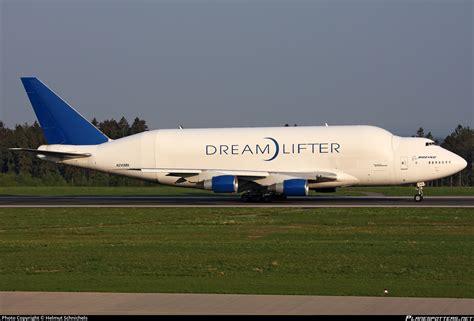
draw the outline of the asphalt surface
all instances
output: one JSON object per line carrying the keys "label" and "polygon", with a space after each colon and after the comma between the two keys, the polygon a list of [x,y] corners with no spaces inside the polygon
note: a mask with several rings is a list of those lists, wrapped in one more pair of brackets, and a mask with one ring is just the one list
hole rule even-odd
{"label": "asphalt surface", "polygon": [[269,203],[245,203],[235,196],[225,196],[221,197],[211,196],[92,196],[1,196],[0,201],[0,207],[443,207],[466,208],[474,208],[474,196],[447,196],[440,197],[426,196],[422,202],[414,202],[413,197],[395,197],[375,196],[359,197],[361,196],[331,197],[312,196],[308,197],[291,197],[284,201],[276,201]]}
{"label": "asphalt surface", "polygon": [[0,314],[15,315],[57,314],[61,315],[118,314],[203,314],[207,315],[218,314],[307,315],[317,314],[332,315],[352,314],[375,315],[470,315],[474,314],[474,299],[426,298],[357,297],[311,296],[270,295],[201,294],[153,294],[131,293],[39,292],[0,292]]}

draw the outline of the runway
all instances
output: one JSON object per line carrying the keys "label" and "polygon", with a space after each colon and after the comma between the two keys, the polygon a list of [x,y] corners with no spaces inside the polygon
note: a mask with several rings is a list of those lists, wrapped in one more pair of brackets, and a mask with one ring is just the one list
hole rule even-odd
{"label": "runway", "polygon": [[238,196],[120,196],[0,196],[0,207],[297,207],[308,208],[331,207],[412,207],[434,208],[474,208],[474,196],[426,196],[422,202],[414,202],[412,197],[359,196],[329,197],[314,196],[302,197],[291,197],[284,201],[276,201],[269,203],[247,203],[241,202]]}
{"label": "runway", "polygon": [[314,314],[333,315],[351,314],[376,315],[474,315],[474,299],[426,298],[355,297],[315,296],[212,294],[176,294],[110,293],[62,292],[0,292],[0,314],[19,315],[54,314],[58,315],[123,314],[200,314],[208,315],[225,314],[295,315],[310,315]]}

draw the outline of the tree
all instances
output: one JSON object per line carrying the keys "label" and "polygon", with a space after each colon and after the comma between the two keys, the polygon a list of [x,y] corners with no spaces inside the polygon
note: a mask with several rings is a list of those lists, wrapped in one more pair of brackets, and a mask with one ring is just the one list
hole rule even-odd
{"label": "tree", "polygon": [[107,136],[112,139],[116,139],[122,137],[120,129],[118,125],[117,121],[112,118],[113,119],[107,120],[105,120],[99,123],[99,130],[100,130]]}
{"label": "tree", "polygon": [[424,130],[421,126],[417,131],[416,133],[416,137],[425,137]]}
{"label": "tree", "polygon": [[130,131],[130,126],[128,122],[125,118],[126,117],[122,117],[118,123],[118,127],[120,138],[123,137],[128,136]]}
{"label": "tree", "polygon": [[129,134],[131,135],[142,132],[148,130],[148,126],[146,124],[145,120],[141,120],[137,117],[136,117],[130,128],[130,130]]}

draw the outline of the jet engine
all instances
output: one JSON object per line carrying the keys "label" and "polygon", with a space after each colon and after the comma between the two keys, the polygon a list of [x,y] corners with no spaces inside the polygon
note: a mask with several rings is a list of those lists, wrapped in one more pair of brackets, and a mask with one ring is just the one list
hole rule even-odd
{"label": "jet engine", "polygon": [[268,190],[280,194],[284,194],[288,196],[304,196],[308,195],[309,188],[307,180],[303,179],[289,179],[279,183],[269,186]]}
{"label": "jet engine", "polygon": [[236,176],[228,175],[223,175],[221,176],[216,176],[209,180],[205,180],[203,183],[203,188],[207,190],[211,190],[216,193],[232,193],[237,192],[238,188],[238,181]]}

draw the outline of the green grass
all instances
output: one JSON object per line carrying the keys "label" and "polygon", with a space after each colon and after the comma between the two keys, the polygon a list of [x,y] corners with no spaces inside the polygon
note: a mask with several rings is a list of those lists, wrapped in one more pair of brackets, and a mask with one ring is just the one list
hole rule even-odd
{"label": "green grass", "polygon": [[387,287],[392,296],[449,297],[474,297],[474,211],[470,209],[398,209],[394,208],[314,209],[197,208],[191,209],[165,208],[0,208],[0,290],[148,292],[241,293],[270,294],[347,295],[379,296]]}
{"label": "green grass", "polygon": [[[215,194],[209,191],[189,188],[183,188],[159,185],[149,187],[76,187],[66,186],[50,187],[40,186],[0,187],[0,196],[15,195],[22,196],[69,196],[92,195],[118,195],[129,196],[138,195],[161,196],[200,196],[211,195],[218,196],[223,194]],[[362,196],[378,194],[390,196],[413,196],[415,193],[415,187],[399,186],[393,186],[391,187],[355,187],[339,188],[336,193],[317,193],[311,192],[311,195],[324,196]],[[426,196],[474,196],[474,187],[435,187],[424,189]]]}

